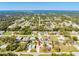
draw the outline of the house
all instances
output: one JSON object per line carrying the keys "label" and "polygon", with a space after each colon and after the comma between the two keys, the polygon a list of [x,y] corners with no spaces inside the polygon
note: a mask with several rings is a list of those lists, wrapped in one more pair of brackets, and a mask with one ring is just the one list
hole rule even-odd
{"label": "house", "polygon": [[23,37],[22,41],[25,41],[29,40],[29,37]]}
{"label": "house", "polygon": [[36,50],[39,54],[40,51],[40,48],[41,46],[37,44],[36,46]]}
{"label": "house", "polygon": [[28,45],[27,49],[28,48],[27,52],[31,52],[31,45]]}
{"label": "house", "polygon": [[47,44],[47,45],[49,52],[52,48],[52,45],[51,44]]}
{"label": "house", "polygon": [[74,24],[72,25],[75,29],[76,27],[79,28],[79,27],[76,23],[72,23]]}
{"label": "house", "polygon": [[75,31],[72,31],[71,34],[76,35],[79,33]]}
{"label": "house", "polygon": [[42,35],[43,33],[42,32],[38,32],[38,38],[37,36],[38,40],[38,41],[42,42],[43,38]]}
{"label": "house", "polygon": [[4,32],[5,31],[0,31],[0,35],[2,35]]}
{"label": "house", "polygon": [[60,33],[56,31],[54,31],[53,34],[58,36],[59,34],[60,36]]}
{"label": "house", "polygon": [[62,25],[65,26],[71,26],[72,24],[72,22],[70,21],[66,21],[62,23],[61,22],[61,27]]}
{"label": "house", "polygon": [[76,45],[72,45],[76,48],[77,48],[78,51],[79,49],[79,45],[75,44]]}
{"label": "house", "polygon": [[32,36],[31,35],[30,40],[32,40],[32,41],[36,39],[33,33]]}
{"label": "house", "polygon": [[63,44],[63,42],[65,39],[66,38],[62,35],[59,35],[58,39],[60,43],[61,41]]}
{"label": "house", "polygon": [[35,48],[35,45],[34,44],[30,44],[26,47],[28,48],[27,52],[31,52],[31,50]]}
{"label": "house", "polygon": [[20,41],[22,38],[23,37],[17,36],[16,39],[16,41]]}
{"label": "house", "polygon": [[0,46],[1,49],[5,49],[8,45],[9,44],[5,44]]}

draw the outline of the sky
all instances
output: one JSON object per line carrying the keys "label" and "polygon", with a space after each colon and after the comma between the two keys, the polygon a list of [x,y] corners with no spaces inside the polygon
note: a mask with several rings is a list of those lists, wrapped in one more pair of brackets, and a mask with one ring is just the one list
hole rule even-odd
{"label": "sky", "polygon": [[0,2],[0,10],[79,10],[79,2]]}

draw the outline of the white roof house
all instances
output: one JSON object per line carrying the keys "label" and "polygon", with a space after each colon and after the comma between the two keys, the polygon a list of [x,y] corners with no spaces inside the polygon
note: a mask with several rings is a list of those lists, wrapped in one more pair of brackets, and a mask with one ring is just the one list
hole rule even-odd
{"label": "white roof house", "polygon": [[31,35],[30,40],[35,40],[35,35],[33,33],[32,36]]}
{"label": "white roof house", "polygon": [[72,26],[74,27],[78,27],[79,29],[79,26],[76,24],[74,22]]}
{"label": "white roof house", "polygon": [[11,25],[7,28],[11,28],[11,29],[16,27],[17,24],[16,23]]}
{"label": "white roof house", "polygon": [[65,26],[69,26],[73,24],[72,23],[71,21],[67,22],[63,22],[63,23]]}
{"label": "white roof house", "polygon": [[59,42],[63,42],[65,39],[66,38],[62,35],[61,34],[58,38]]}
{"label": "white roof house", "polygon": [[48,48],[52,48],[52,45],[48,44],[47,43],[48,47]]}
{"label": "white roof house", "polygon": [[5,45],[1,45],[0,48],[3,49],[7,47],[9,45],[7,44],[3,44]]}
{"label": "white roof house", "polygon": [[78,33],[79,32],[73,31],[72,30],[71,34],[77,35]]}
{"label": "white roof house", "polygon": [[72,45],[79,50],[79,45],[75,44],[77,45]]}
{"label": "white roof house", "polygon": [[5,31],[0,31],[0,35],[2,35],[4,32]]}
{"label": "white roof house", "polygon": [[29,37],[25,37],[21,40],[26,41],[30,38]]}
{"label": "white roof house", "polygon": [[41,33],[38,33],[38,39],[42,39]]}
{"label": "white roof house", "polygon": [[19,36],[16,37],[17,40],[21,40],[21,37]]}

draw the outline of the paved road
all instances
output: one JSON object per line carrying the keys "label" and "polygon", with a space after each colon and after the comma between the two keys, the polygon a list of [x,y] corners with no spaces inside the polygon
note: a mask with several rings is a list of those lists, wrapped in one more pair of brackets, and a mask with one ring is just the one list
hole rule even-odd
{"label": "paved road", "polygon": [[[21,54],[32,54],[34,56],[39,56],[41,54],[53,54],[51,52],[43,53],[32,52],[26,53],[28,52],[12,52],[10,53],[18,54],[18,56]],[[73,52],[71,53],[75,55],[75,56],[79,56],[79,52]],[[59,54],[66,53],[70,53],[68,52],[54,52],[53,53]],[[0,52],[2,54],[6,53],[6,54],[11,52]]]}
{"label": "paved road", "polygon": [[28,53],[28,52],[0,52],[0,54],[4,54],[5,53],[5,54],[10,53],[18,54],[18,56],[21,54],[32,54],[33,56],[37,56],[41,54],[53,54],[51,53],[43,53],[31,52]]}
{"label": "paved road", "polygon": [[79,52],[73,52],[71,53],[75,55],[75,56],[79,56]]}

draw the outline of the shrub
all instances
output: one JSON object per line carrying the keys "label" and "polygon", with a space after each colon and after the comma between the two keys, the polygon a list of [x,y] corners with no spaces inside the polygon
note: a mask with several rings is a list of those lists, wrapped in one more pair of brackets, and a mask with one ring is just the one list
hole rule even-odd
{"label": "shrub", "polygon": [[71,38],[75,41],[77,41],[79,39],[75,36],[74,36]]}

